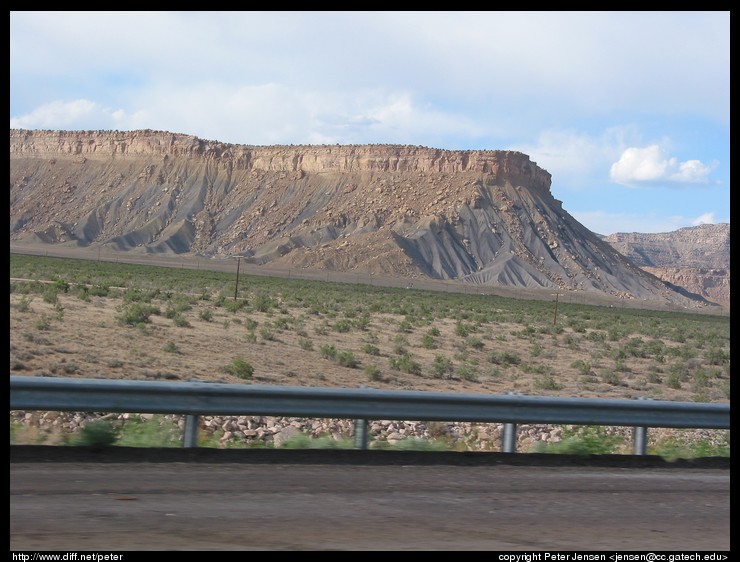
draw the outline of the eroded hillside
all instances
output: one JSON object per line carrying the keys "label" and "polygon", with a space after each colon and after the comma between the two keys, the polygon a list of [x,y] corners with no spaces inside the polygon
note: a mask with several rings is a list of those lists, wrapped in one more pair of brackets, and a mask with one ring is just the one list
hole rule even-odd
{"label": "eroded hillside", "polygon": [[334,146],[252,146],[227,144],[169,132],[53,131],[10,130],[10,241],[114,248],[121,251],[190,254],[214,257],[239,256],[251,263],[290,268],[304,268],[456,280],[474,284],[601,292],[615,297],[674,303],[683,306],[707,306],[703,298],[680,290],[641,269],[571,217],[550,192],[551,176],[524,154],[510,151],[450,151],[414,146],[386,145]]}
{"label": "eroded hillside", "polygon": [[730,223],[722,224],[707,224],[683,228],[674,231],[661,233],[618,233],[604,237],[606,241],[641,268],[655,275],[660,279],[701,295],[711,301],[730,308]]}

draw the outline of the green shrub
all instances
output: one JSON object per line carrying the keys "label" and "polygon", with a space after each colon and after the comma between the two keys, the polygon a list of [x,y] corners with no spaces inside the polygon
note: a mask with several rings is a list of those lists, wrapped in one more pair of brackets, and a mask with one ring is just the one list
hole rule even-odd
{"label": "green shrub", "polygon": [[711,365],[724,365],[725,363],[729,363],[730,358],[730,354],[722,349],[718,348],[711,348],[704,353],[704,357],[707,362]]}
{"label": "green shrub", "polygon": [[35,326],[38,330],[42,331],[49,330],[51,326],[51,323],[47,315],[43,314],[36,320]]}
{"label": "green shrub", "polygon": [[576,369],[581,375],[586,376],[590,375],[592,368],[592,364],[579,359],[571,363],[571,367]]}
{"label": "green shrub", "polygon": [[15,304],[15,309],[21,312],[29,312],[31,309],[30,304],[33,299],[26,296],[22,296]]}
{"label": "green shrub", "polygon": [[334,323],[333,330],[340,333],[349,333],[352,329],[352,324],[349,320],[341,319]]}
{"label": "green shrub", "polygon": [[488,357],[488,361],[495,364],[500,365],[518,365],[521,361],[519,355],[515,352],[492,352]]}
{"label": "green shrub", "polygon": [[548,374],[538,378],[534,380],[534,387],[544,390],[551,390],[555,391],[563,389],[563,385],[556,381],[552,374]]}
{"label": "green shrub", "polygon": [[276,301],[268,295],[264,293],[260,293],[254,296],[253,305],[254,309],[260,312],[268,312],[279,305]]}
{"label": "green shrub", "polygon": [[118,431],[118,437],[115,445],[130,447],[177,447],[181,446],[182,440],[182,432],[175,423],[160,416],[155,416],[148,420],[144,420],[140,416],[136,416],[129,419]]}
{"label": "green shrub", "polygon": [[115,443],[117,438],[116,431],[111,422],[106,420],[96,420],[86,424],[80,431],[75,444],[82,446],[87,446],[96,448],[109,446]]}
{"label": "green shrub", "polygon": [[370,343],[366,343],[361,350],[365,353],[369,355],[378,356],[380,355],[380,351],[378,347]]}
{"label": "green shrub", "polygon": [[368,377],[370,381],[376,382],[382,379],[381,371],[378,367],[374,365],[369,364],[364,367],[364,370]]}
{"label": "green shrub", "polygon": [[254,369],[252,365],[240,357],[235,357],[230,364],[223,367],[224,371],[241,379],[250,379],[254,373]]}
{"label": "green shrub", "polygon": [[231,313],[235,313],[248,306],[248,301],[244,299],[237,299],[235,300],[223,300],[220,304],[217,300],[217,304],[218,304],[224,307],[227,311]]}
{"label": "green shrub", "polygon": [[337,348],[332,344],[325,344],[320,346],[320,353],[321,357],[332,360],[336,358],[337,354]]}
{"label": "green shrub", "polygon": [[453,372],[453,366],[452,362],[449,358],[439,354],[436,354],[432,366],[432,373],[435,378],[441,378]]}
{"label": "green shrub", "polygon": [[357,367],[359,364],[359,360],[355,357],[353,352],[349,351],[342,351],[337,354],[336,359],[339,365],[346,367],[353,368]]}
{"label": "green shrub", "polygon": [[182,314],[178,313],[172,318],[175,325],[175,326],[180,327],[191,327],[190,323]]}
{"label": "green shrub", "polygon": [[435,339],[432,335],[428,334],[425,334],[422,339],[422,346],[426,349],[435,349],[437,348],[437,344]]}
{"label": "green shrub", "polygon": [[407,373],[420,375],[422,371],[421,365],[417,361],[413,360],[411,356],[407,354],[405,354],[398,357],[391,357],[389,361],[392,368]]}
{"label": "green shrub", "polygon": [[48,286],[44,291],[42,295],[43,301],[50,304],[54,304],[58,302],[58,290],[52,286]]}
{"label": "green shrub", "polygon": [[457,375],[462,379],[472,382],[478,382],[478,371],[475,366],[467,365],[460,365],[456,371]]}
{"label": "green shrub", "polygon": [[160,309],[156,306],[144,303],[135,302],[131,304],[120,306],[117,309],[119,313],[116,317],[116,319],[120,324],[125,325],[135,326],[140,324],[149,323],[151,316],[160,314]]}
{"label": "green shrub", "polygon": [[606,428],[602,426],[578,426],[563,429],[563,437],[560,442],[543,444],[539,443],[535,445],[535,452],[582,455],[595,455],[612,454],[624,444],[624,438],[618,435],[608,435]]}

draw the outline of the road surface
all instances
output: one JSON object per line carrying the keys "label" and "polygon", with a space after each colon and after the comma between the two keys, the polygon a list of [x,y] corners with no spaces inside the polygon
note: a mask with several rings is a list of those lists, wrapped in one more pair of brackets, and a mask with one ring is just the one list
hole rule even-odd
{"label": "road surface", "polygon": [[132,551],[155,550],[182,551],[286,550],[515,551],[730,551],[730,462],[723,468],[640,466],[539,465],[533,462],[417,462],[411,453],[385,462],[366,462],[360,450],[354,461],[331,450],[306,453],[300,462],[287,462],[287,453],[250,462],[236,453],[216,461],[204,457],[197,461],[140,457],[123,463],[121,455],[34,459],[10,450],[10,546],[12,551]]}

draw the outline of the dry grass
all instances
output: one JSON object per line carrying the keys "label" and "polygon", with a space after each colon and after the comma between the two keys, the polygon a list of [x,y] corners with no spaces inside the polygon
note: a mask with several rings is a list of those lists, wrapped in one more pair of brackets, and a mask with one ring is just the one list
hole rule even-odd
{"label": "dry grass", "polygon": [[[88,302],[70,293],[59,293],[55,302],[48,302],[41,296],[10,292],[10,366],[12,375],[197,381],[302,386],[345,387],[371,386],[376,388],[471,393],[497,393],[516,392],[535,395],[632,399],[639,397],[685,401],[729,401],[729,341],[721,343],[727,354],[726,365],[712,365],[704,357],[707,347],[684,352],[696,343],[664,340],[665,349],[674,349],[661,360],[654,355],[618,357],[636,338],[645,342],[651,338],[634,332],[610,341],[606,329],[589,329],[565,309],[554,327],[552,317],[524,323],[510,320],[480,322],[444,317],[408,320],[406,314],[380,313],[353,314],[353,306],[327,314],[284,302],[263,312],[254,308],[255,296],[246,295],[252,305],[233,312],[213,294],[209,300],[192,299],[186,311],[165,314],[172,301],[160,296],[149,303],[161,311],[139,326],[124,325],[119,321],[125,303],[122,297],[90,297]],[[239,357],[255,370],[248,381],[224,369]],[[356,366],[346,366],[348,356],[356,361]]]}

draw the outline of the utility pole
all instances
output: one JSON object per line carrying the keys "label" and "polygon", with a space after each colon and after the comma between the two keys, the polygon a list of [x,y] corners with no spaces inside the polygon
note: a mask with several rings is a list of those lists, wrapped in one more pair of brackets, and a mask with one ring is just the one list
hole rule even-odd
{"label": "utility pole", "polygon": [[558,302],[559,298],[559,293],[556,293],[556,297],[554,313],[554,320],[553,324],[554,326],[556,325],[557,317]]}
{"label": "utility pole", "polygon": [[237,299],[238,289],[239,279],[240,259],[240,255],[239,257],[238,255],[237,260],[236,282],[234,297],[235,302]]}

